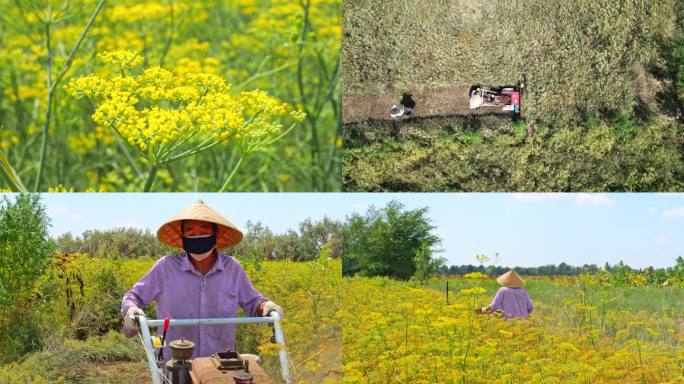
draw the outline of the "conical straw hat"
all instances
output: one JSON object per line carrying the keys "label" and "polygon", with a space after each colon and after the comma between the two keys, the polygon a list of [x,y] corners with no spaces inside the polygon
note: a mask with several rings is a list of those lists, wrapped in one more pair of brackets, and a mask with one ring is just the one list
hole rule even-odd
{"label": "conical straw hat", "polygon": [[475,95],[472,95],[469,101],[469,108],[472,109],[476,109],[482,106],[483,102],[483,98],[479,95],[477,94],[473,94]]}
{"label": "conical straw hat", "polygon": [[243,236],[242,232],[228,220],[205,204],[200,198],[194,203],[181,211],[160,227],[157,233],[158,239],[163,243],[172,247],[178,248],[182,248],[181,227],[182,220],[198,220],[217,224],[216,249],[227,248],[233,246],[240,242]]}
{"label": "conical straw hat", "polygon": [[518,273],[513,270],[511,270],[498,277],[496,281],[501,285],[505,287],[521,287],[524,285],[524,281],[522,277]]}

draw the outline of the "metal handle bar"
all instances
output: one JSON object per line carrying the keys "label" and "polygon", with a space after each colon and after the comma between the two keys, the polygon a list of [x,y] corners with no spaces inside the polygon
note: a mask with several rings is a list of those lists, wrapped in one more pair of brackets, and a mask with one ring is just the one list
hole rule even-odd
{"label": "metal handle bar", "polygon": [[[214,318],[188,319],[170,319],[169,326],[219,325],[230,324],[245,324],[258,323],[273,324],[273,328],[275,336],[276,342],[281,345],[279,352],[279,357],[282,377],[286,384],[291,384],[291,379],[289,369],[289,363],[280,316],[277,311],[272,311],[269,316],[263,317]],[[153,384],[162,384],[160,372],[154,357],[154,348],[151,340],[150,327],[157,327],[163,325],[165,319],[157,319],[149,320],[145,315],[137,315],[136,318],[140,326],[144,347],[147,351],[146,355],[149,369],[150,369]]]}

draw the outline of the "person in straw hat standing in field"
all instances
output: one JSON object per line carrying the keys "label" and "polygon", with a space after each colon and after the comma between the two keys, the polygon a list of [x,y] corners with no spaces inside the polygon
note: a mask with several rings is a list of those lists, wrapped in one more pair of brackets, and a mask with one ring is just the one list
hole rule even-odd
{"label": "person in straw hat standing in field", "polygon": [[[243,233],[229,221],[206,205],[201,199],[177,214],[158,229],[157,237],[164,244],[185,251],[161,257],[154,265],[123,297],[121,311],[124,321],[124,332],[127,337],[133,337],[139,329],[134,315],[144,313],[141,308],[153,301],[157,303],[157,318],[205,318],[236,317],[238,304],[250,316],[268,316],[273,310],[283,315],[281,307],[260,294],[254,287],[239,262],[232,257],[221,253],[217,250],[231,247],[242,241]],[[210,325],[212,326],[169,327],[166,340],[174,340],[182,337],[196,343],[193,357],[209,356],[214,353],[228,349],[235,350],[235,325]],[[171,355],[165,351],[167,358]]]}
{"label": "person in straw hat standing in field", "polygon": [[527,318],[533,309],[533,304],[526,291],[523,287],[524,281],[520,275],[512,269],[496,279],[501,286],[492,302],[489,306],[482,308],[481,313],[491,313],[495,311],[502,311],[504,319],[508,319],[516,317],[523,318]]}

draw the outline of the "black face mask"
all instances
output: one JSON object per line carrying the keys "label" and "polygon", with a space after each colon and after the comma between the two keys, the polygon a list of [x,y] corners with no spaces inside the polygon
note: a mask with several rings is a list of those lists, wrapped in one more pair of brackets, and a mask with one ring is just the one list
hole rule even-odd
{"label": "black face mask", "polygon": [[216,244],[216,235],[213,235],[205,237],[199,237],[193,238],[182,236],[183,249],[189,253],[198,254],[202,254],[207,252],[211,250]]}

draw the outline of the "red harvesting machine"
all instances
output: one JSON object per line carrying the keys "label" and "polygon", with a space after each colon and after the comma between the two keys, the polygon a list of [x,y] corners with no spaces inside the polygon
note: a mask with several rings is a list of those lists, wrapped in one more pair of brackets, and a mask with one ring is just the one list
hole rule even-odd
{"label": "red harvesting machine", "polygon": [[510,112],[519,116],[522,114],[522,97],[525,84],[521,81],[515,86],[503,86],[505,87],[475,85],[471,87],[469,94],[469,109],[492,108],[501,112]]}

